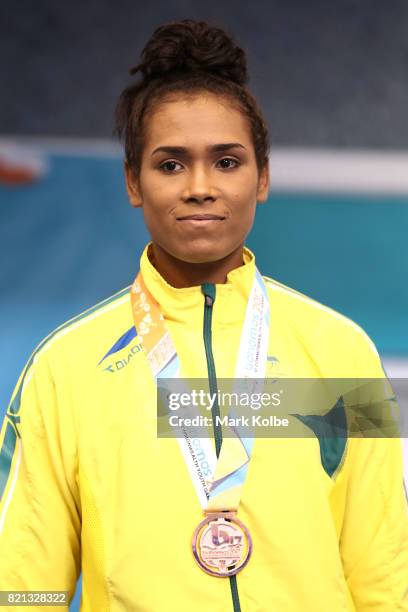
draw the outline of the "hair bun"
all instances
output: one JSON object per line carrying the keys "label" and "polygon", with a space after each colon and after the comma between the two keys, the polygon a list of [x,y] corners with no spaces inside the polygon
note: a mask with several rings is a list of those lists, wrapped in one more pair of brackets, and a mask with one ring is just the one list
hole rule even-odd
{"label": "hair bun", "polygon": [[248,80],[247,64],[245,52],[235,44],[231,37],[222,29],[211,26],[206,22],[187,19],[181,21],[171,22],[156,29],[142,51],[141,56],[142,61],[129,71],[132,75],[140,71],[145,82],[156,78],[167,76],[170,72],[185,73],[193,73],[198,70],[208,72],[241,85],[245,85]]}

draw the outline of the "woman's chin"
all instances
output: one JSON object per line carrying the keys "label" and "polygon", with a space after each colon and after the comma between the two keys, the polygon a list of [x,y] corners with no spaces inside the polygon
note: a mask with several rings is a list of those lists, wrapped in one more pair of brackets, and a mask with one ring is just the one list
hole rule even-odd
{"label": "woman's chin", "polygon": [[235,243],[224,243],[222,240],[178,241],[172,244],[166,244],[153,240],[163,253],[167,253],[167,255],[181,262],[189,264],[203,265],[217,262],[226,258],[239,249],[242,249],[242,243],[238,245]]}
{"label": "woman's chin", "polygon": [[222,249],[219,244],[205,247],[190,249],[183,249],[179,251],[176,257],[182,261],[193,264],[207,264],[219,261],[228,256],[232,251],[228,249]]}

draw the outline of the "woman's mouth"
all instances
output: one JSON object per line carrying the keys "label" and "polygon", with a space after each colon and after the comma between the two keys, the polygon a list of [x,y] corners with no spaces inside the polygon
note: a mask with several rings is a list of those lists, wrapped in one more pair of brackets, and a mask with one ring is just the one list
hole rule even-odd
{"label": "woman's mouth", "polygon": [[204,227],[211,226],[226,219],[222,215],[208,214],[194,214],[181,217],[177,217],[177,221],[181,222],[186,225],[198,227]]}

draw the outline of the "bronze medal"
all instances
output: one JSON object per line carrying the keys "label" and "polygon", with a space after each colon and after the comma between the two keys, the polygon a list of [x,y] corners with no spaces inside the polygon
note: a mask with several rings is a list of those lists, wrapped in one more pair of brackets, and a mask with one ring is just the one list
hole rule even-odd
{"label": "bronze medal", "polygon": [[228,577],[237,573],[245,566],[249,559],[252,551],[252,541],[248,530],[242,522],[236,518],[235,513],[229,512],[219,512],[217,513],[209,513],[206,517],[197,527],[193,535],[192,546],[194,558],[201,569],[212,576],[223,577]]}

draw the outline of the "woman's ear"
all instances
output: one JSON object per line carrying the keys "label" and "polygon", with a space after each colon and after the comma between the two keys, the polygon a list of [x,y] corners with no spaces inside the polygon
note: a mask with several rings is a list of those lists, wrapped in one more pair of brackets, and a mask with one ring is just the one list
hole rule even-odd
{"label": "woman's ear", "polygon": [[266,163],[262,169],[260,173],[258,181],[257,198],[257,202],[264,202],[268,199],[269,191],[269,163]]}
{"label": "woman's ear", "polygon": [[128,195],[131,206],[136,208],[142,206],[142,200],[139,187],[138,180],[136,177],[134,172],[129,165],[126,160],[124,163],[124,168],[126,183],[126,187]]}

